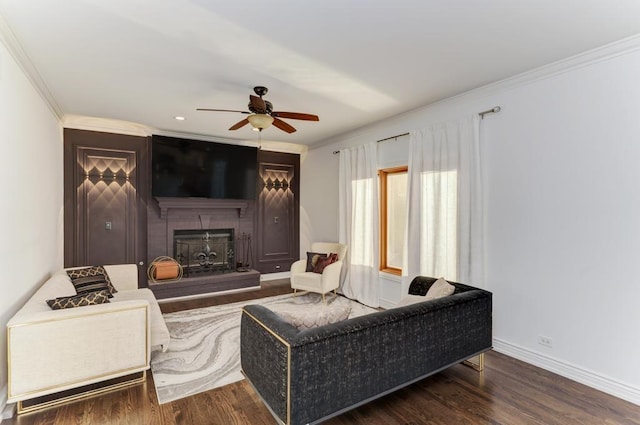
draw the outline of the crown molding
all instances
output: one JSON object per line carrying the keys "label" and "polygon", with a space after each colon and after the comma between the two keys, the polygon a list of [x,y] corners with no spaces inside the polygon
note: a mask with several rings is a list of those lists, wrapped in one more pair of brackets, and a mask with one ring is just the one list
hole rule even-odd
{"label": "crown molding", "polygon": [[32,85],[47,105],[58,121],[62,121],[64,114],[50,91],[31,60],[22,47],[15,35],[13,31],[0,13],[0,40],[7,49],[14,60],[18,65]]}
{"label": "crown molding", "polygon": [[268,140],[249,140],[237,138],[228,138],[217,136],[209,136],[200,134],[153,129],[152,133],[154,134],[180,138],[185,138],[208,141],[219,143],[224,143],[244,146],[257,147],[264,150],[288,153],[300,154],[304,153],[309,149],[306,145]]}
{"label": "crown molding", "polygon": [[291,143],[287,142],[267,141],[263,140],[259,146],[262,150],[279,152],[283,153],[304,154],[309,150],[307,145]]}
{"label": "crown molding", "polygon": [[64,128],[71,128],[76,129],[111,133],[145,137],[153,134],[153,129],[144,125],[127,121],[95,117],[77,115],[65,114],[62,120],[62,124]]}
{"label": "crown molding", "polygon": [[66,114],[62,120],[63,127],[76,129],[146,137],[153,135],[161,135],[170,137],[183,138],[229,144],[254,147],[272,151],[301,154],[307,151],[307,146],[293,143],[265,140],[256,141],[243,139],[229,138],[192,133],[172,131],[158,129],[133,122],[120,120],[86,116]]}
{"label": "crown molding", "polygon": [[230,138],[219,136],[212,136],[203,134],[166,130],[152,128],[152,134],[180,138],[186,138],[195,140],[208,141],[218,143],[224,143],[245,146],[258,147],[259,144],[255,141],[237,138]]}
{"label": "crown molding", "polygon": [[257,147],[266,150],[288,153],[300,154],[306,152],[308,149],[306,145],[268,140],[251,140],[236,138],[229,138],[218,136],[211,136],[193,133],[171,131],[156,129],[152,129],[152,134],[162,135],[171,137],[184,138],[231,144],[245,146]]}
{"label": "crown molding", "polygon": [[577,70],[586,67],[640,50],[640,33],[626,38],[550,63],[480,87],[443,100],[427,106],[427,108],[440,104],[458,100],[462,98],[473,97],[486,96],[494,94],[499,91],[503,91],[533,83],[537,81],[555,77],[564,73]]}
{"label": "crown molding", "polygon": [[346,140],[371,135],[373,139],[382,137],[381,129],[389,128],[390,135],[413,130],[402,128],[403,122],[408,118],[427,113],[434,108],[464,101],[472,101],[536,82],[586,67],[640,50],[640,33],[632,36],[542,66],[464,92],[385,119],[373,127],[369,125],[325,139],[310,146],[311,149],[337,144]]}

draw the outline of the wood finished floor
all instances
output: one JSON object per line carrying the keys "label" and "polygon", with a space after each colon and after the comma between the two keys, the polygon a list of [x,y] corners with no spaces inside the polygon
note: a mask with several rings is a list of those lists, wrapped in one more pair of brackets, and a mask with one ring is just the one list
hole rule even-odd
{"label": "wood finished floor", "polygon": [[[605,394],[541,369],[495,352],[489,352],[486,356],[485,370],[482,374],[462,365],[455,366],[394,393],[327,421],[326,425],[456,425],[460,424],[531,425],[640,425],[640,407]],[[2,425],[56,425],[61,424],[138,425],[272,425],[276,422],[247,383],[243,381],[162,405],[158,404],[150,372],[145,383],[125,389],[2,421]],[[285,280],[266,285],[262,290],[161,304],[162,312],[168,312],[229,303],[290,292]]]}

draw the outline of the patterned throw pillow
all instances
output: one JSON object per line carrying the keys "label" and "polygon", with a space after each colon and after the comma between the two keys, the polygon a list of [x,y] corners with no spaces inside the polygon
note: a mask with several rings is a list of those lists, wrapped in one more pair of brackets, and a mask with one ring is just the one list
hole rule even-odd
{"label": "patterned throw pillow", "polygon": [[325,268],[325,267],[338,261],[338,254],[336,253],[332,253],[327,256],[323,258],[319,258],[316,263],[313,269],[314,274],[315,273],[322,274]]}
{"label": "patterned throw pillow", "polygon": [[104,267],[100,266],[94,266],[85,268],[72,270],[68,270],[67,273],[71,280],[79,296],[85,293],[104,290],[108,290],[110,297],[118,291],[115,288],[112,284]]}
{"label": "patterned throw pillow", "polygon": [[313,272],[313,271],[318,259],[327,257],[327,254],[325,253],[307,252],[307,257],[306,272]]}
{"label": "patterned throw pillow", "polygon": [[46,301],[49,306],[54,310],[72,308],[83,306],[94,305],[105,303],[109,303],[109,297],[112,296],[106,288],[105,290],[89,292],[79,295],[68,297],[61,297],[51,300]]}

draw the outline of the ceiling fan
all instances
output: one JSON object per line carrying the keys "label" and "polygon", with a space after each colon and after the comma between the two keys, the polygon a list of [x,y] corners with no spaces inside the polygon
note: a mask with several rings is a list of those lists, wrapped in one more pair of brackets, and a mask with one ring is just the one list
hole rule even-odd
{"label": "ceiling fan", "polygon": [[249,116],[230,127],[229,130],[236,130],[250,123],[255,131],[261,131],[272,124],[276,127],[288,133],[292,133],[296,131],[294,127],[279,118],[293,119],[311,121],[320,121],[317,115],[293,112],[273,111],[273,106],[271,102],[267,101],[262,98],[268,91],[267,87],[257,86],[253,88],[257,96],[251,94],[248,106],[249,111],[242,111],[223,109],[219,109],[197,108],[198,111],[210,111],[235,112],[245,114],[249,114]]}

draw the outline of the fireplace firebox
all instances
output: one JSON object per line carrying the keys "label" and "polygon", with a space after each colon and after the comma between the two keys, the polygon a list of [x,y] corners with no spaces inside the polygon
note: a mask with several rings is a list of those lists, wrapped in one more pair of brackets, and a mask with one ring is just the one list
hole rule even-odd
{"label": "fireplace firebox", "polygon": [[182,265],[185,277],[205,274],[227,273],[235,271],[235,264],[234,229],[206,229],[202,230],[174,230],[174,258]]}

